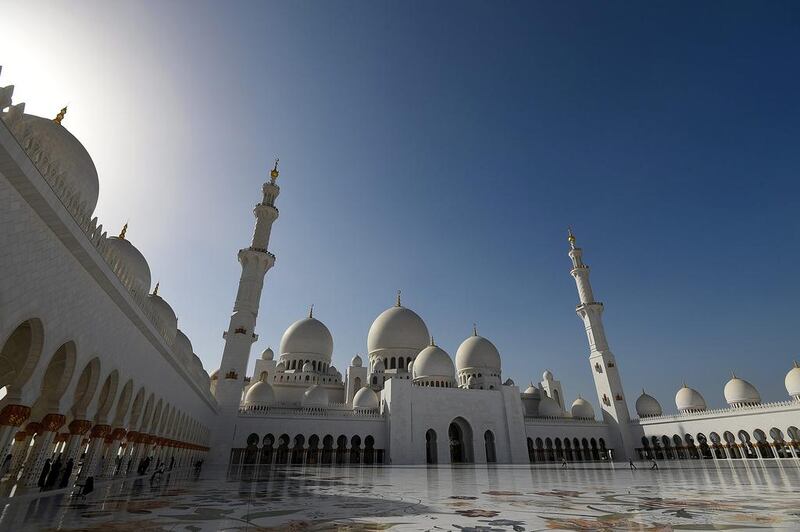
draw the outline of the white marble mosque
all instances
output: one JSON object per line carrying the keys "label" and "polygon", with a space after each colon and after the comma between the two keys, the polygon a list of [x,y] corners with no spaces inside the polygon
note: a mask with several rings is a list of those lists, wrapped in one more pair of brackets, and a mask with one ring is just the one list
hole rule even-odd
{"label": "white marble mosque", "polygon": [[437,343],[422,317],[397,295],[366,330],[366,356],[354,355],[346,368],[333,366],[334,336],[314,310],[287,327],[276,353],[268,347],[257,358],[253,375],[246,374],[254,344],[263,283],[276,258],[268,247],[273,224],[278,219],[279,169],[275,161],[254,211],[256,225],[251,240],[236,254],[242,270],[219,367],[208,373],[175,316],[181,297],[152,281],[150,262],[135,247],[135,226],[111,236],[93,213],[101,187],[91,155],[69,131],[66,107],[53,120],[24,113],[24,103],[12,103],[13,85],[0,89],[0,355],[0,438],[4,485],[35,487],[47,460],[75,461],[71,482],[88,478],[115,479],[136,476],[145,456],[183,468],[200,460],[235,472],[250,466],[373,466],[469,463],[488,464],[607,463],[649,458],[659,461],[797,462],[800,452],[800,368],[787,357],[786,401],[765,404],[753,384],[734,374],[723,390],[729,407],[710,411],[700,391],[676,382],[675,413],[665,412],[660,401],[642,391],[630,413],[618,361],[612,352],[602,323],[603,304],[595,299],[582,250],[570,230],[565,268],[577,283],[577,313],[588,339],[586,370],[593,375],[597,397],[569,399],[564,385],[549,371],[525,388],[502,376],[502,354],[475,328],[452,353]]}

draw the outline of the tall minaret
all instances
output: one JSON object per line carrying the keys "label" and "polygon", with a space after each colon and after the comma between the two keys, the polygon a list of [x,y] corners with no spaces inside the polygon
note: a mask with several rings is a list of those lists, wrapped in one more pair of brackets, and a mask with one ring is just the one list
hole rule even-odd
{"label": "tall minaret", "polygon": [[275,256],[267,250],[272,226],[280,214],[274,204],[280,190],[276,182],[279,175],[277,158],[270,174],[270,181],[262,185],[263,199],[254,209],[256,223],[251,245],[238,251],[238,259],[242,269],[238,290],[228,329],[223,334],[225,344],[215,392],[219,406],[224,411],[235,411],[240,403],[251,346],[258,338],[254,331],[256,323],[265,274],[274,264]]}
{"label": "tall minaret", "polygon": [[589,359],[599,402],[601,406],[604,421],[609,425],[611,436],[615,438],[613,445],[616,450],[616,459],[626,459],[634,448],[630,438],[628,428],[630,417],[616,361],[608,345],[602,321],[603,303],[595,301],[589,278],[589,267],[582,261],[582,250],[575,245],[576,240],[570,228],[568,232],[568,240],[570,247],[569,255],[573,267],[570,273],[576,282],[580,303],[576,308],[576,313],[584,323],[590,350]]}

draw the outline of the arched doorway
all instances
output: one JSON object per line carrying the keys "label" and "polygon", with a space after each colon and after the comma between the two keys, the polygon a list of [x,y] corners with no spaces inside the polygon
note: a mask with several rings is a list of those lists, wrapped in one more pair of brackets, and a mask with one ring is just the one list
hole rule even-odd
{"label": "arched doorway", "polygon": [[484,436],[485,443],[486,463],[496,463],[495,441],[493,433],[489,430],[486,430]]}
{"label": "arched doorway", "polygon": [[458,417],[451,422],[448,431],[451,459],[451,463],[471,463],[473,460],[472,445],[472,433],[471,428],[465,419]]}
{"label": "arched doorway", "polygon": [[436,433],[433,429],[429,429],[426,433],[426,464],[434,464],[438,463],[437,442],[437,437]]}

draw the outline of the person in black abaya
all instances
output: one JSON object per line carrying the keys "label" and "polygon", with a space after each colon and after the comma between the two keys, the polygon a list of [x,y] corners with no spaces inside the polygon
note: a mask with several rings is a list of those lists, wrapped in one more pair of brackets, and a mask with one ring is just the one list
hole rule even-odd
{"label": "person in black abaya", "polygon": [[74,465],[74,460],[70,458],[67,462],[65,466],[63,474],[59,483],[59,488],[64,488],[68,485]]}
{"label": "person in black abaya", "polygon": [[46,478],[45,489],[52,489],[55,485],[59,477],[62,467],[61,455],[59,455],[51,467],[49,473]]}
{"label": "person in black abaya", "polygon": [[37,484],[42,492],[45,488],[46,481],[51,467],[51,460],[47,459],[44,465],[41,473],[37,483]]}

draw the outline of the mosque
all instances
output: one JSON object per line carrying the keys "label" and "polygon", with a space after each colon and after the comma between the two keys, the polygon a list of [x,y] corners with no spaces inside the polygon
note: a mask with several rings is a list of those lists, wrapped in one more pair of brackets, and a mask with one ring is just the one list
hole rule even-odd
{"label": "mosque", "polygon": [[642,391],[630,413],[617,359],[611,351],[602,322],[604,304],[595,299],[583,253],[571,231],[568,235],[569,272],[577,285],[577,314],[588,338],[587,369],[594,379],[598,402],[579,397],[570,402],[561,382],[549,371],[523,389],[502,374],[502,356],[493,343],[476,329],[451,353],[437,343],[422,317],[397,297],[374,321],[366,334],[366,357],[355,355],[341,371],[333,365],[334,337],[314,311],[287,327],[276,353],[267,347],[256,360],[254,375],[247,375],[253,345],[258,342],[257,321],[263,283],[276,258],[268,247],[273,224],[278,219],[279,171],[276,161],[254,209],[255,229],[249,243],[237,252],[241,275],[219,368],[207,373],[166,297],[170,289],[153,282],[150,265],[135,245],[135,228],[125,227],[113,237],[93,214],[101,186],[91,155],[67,129],[66,107],[53,120],[24,113],[24,103],[12,103],[13,86],[0,88],[0,421],[0,450],[11,458],[3,481],[34,486],[45,460],[56,455],[81,461],[77,478],[133,475],[144,457],[176,462],[178,468],[200,460],[231,468],[288,464],[324,467],[345,465],[484,463],[524,464],[569,461],[614,461],[647,458],[658,460],[799,460],[800,450],[800,368],[795,364],[785,375],[786,401],[764,404],[756,387],[735,374],[722,390],[729,407],[710,411],[701,393],[684,384],[677,388],[674,413],[665,413],[659,400]]}

